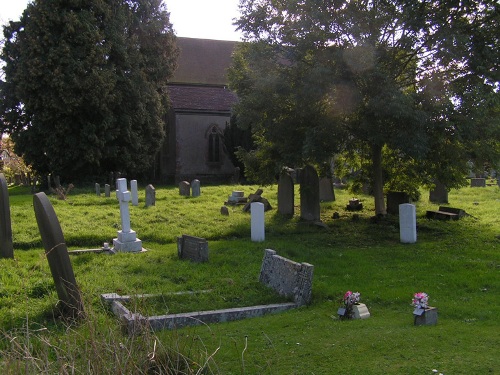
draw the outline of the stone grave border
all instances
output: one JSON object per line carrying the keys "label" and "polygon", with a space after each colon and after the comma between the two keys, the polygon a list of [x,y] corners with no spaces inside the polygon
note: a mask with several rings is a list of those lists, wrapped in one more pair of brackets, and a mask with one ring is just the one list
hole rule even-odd
{"label": "stone grave border", "polygon": [[[225,309],[192,312],[154,316],[144,316],[139,313],[132,312],[124,306],[123,302],[127,302],[132,298],[147,298],[159,295],[146,294],[131,296],[121,296],[115,293],[101,294],[101,299],[121,321],[126,332],[131,336],[139,333],[146,328],[156,331],[166,329],[174,329],[205,324],[226,322],[261,316],[272,313],[277,313],[297,308],[309,302],[311,297],[312,279],[314,266],[307,263],[298,263],[277,255],[275,250],[266,249],[263,260],[259,280],[276,291],[280,295],[293,298],[294,302],[282,303]],[[292,284],[284,288],[287,280]],[[183,292],[188,294],[197,292]],[[198,291],[203,293],[208,291]],[[181,292],[176,294],[184,294]]]}

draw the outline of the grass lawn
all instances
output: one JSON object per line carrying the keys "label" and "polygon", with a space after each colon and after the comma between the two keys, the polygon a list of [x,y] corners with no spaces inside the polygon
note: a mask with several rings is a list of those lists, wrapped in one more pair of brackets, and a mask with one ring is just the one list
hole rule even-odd
{"label": "grass lawn", "polygon": [[[242,212],[241,207],[230,208],[230,216],[220,215],[220,208],[233,190],[243,190],[246,197],[260,186],[202,186],[201,197],[181,197],[176,186],[156,186],[156,206],[144,208],[144,187],[140,187],[139,206],[130,206],[131,224],[148,252],[139,254],[121,253],[114,255],[88,254],[71,257],[74,272],[84,300],[87,320],[71,323],[57,315],[57,297],[34,215],[32,197],[26,187],[9,188],[15,259],[0,259],[0,373],[137,374],[147,373],[198,374],[434,374],[500,374],[500,214],[500,190],[497,185],[484,188],[464,188],[449,192],[450,206],[464,209],[470,215],[458,221],[434,221],[425,218],[425,211],[439,206],[428,202],[426,190],[417,205],[418,241],[414,244],[400,244],[397,217],[390,216],[376,223],[370,219],[374,212],[373,198],[359,195],[365,210],[354,213],[344,210],[351,196],[346,190],[335,190],[336,202],[321,203],[321,216],[326,228],[302,223],[299,219],[299,192],[296,186],[295,215],[290,219],[277,215],[277,186],[265,186],[263,195],[274,208],[266,213],[266,240],[258,244],[250,241],[250,214]],[[312,263],[315,267],[311,304],[289,312],[259,318],[152,333],[131,337],[122,332],[119,321],[100,300],[101,293],[136,294],[161,294],[154,300],[135,300],[128,306],[133,310],[152,315],[279,302],[284,300],[257,282],[265,247],[295,261]],[[69,249],[96,248],[115,237],[120,226],[119,208],[115,198],[96,197],[93,187],[73,189],[65,202],[50,196]],[[202,264],[180,261],[177,256],[176,237],[183,234],[206,238],[209,242],[210,262]],[[335,313],[346,290],[359,291],[371,314],[367,320],[340,321]],[[414,327],[411,302],[413,294],[421,291],[429,293],[431,305],[439,308],[438,325]],[[173,292],[211,290],[181,298]],[[332,219],[333,212],[341,214],[339,219]]]}

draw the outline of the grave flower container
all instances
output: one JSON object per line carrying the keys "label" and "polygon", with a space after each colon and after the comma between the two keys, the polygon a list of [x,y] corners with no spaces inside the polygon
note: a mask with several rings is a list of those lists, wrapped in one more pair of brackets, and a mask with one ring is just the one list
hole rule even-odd
{"label": "grave flower container", "polygon": [[437,307],[431,307],[429,306],[425,308],[416,308],[413,313],[414,315],[414,324],[415,326],[426,325],[437,325],[438,311]]}

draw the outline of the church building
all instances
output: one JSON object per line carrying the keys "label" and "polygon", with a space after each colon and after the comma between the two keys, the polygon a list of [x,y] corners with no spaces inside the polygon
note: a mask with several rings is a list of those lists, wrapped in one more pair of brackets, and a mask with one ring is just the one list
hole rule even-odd
{"label": "church building", "polygon": [[236,95],[227,88],[227,70],[231,64],[232,54],[238,42],[177,37],[177,42],[180,52],[177,69],[169,84],[168,89],[171,105],[167,120],[167,131],[165,142],[160,153],[158,169],[161,182],[174,183],[185,180],[190,181],[196,178],[203,182],[229,182],[235,173],[235,168],[225,150],[223,140],[223,133],[230,120],[232,106],[237,100]]}

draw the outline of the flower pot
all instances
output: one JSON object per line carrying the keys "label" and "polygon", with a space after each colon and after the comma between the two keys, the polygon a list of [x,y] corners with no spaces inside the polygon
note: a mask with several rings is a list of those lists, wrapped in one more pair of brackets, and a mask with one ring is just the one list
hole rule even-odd
{"label": "flower pot", "polygon": [[438,309],[435,307],[428,307],[424,309],[415,309],[413,313],[414,315],[414,325],[418,326],[419,325],[436,325],[437,323],[438,313]]}

